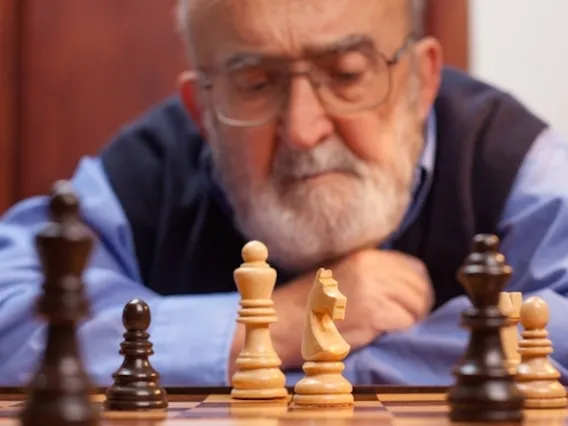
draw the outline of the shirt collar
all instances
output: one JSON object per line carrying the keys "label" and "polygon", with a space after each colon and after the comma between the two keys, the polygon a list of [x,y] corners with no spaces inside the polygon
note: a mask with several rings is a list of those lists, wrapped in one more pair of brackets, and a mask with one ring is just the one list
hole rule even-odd
{"label": "shirt collar", "polygon": [[390,248],[392,242],[403,234],[417,218],[422,209],[430,189],[435,167],[435,160],[437,143],[436,118],[434,109],[432,109],[427,118],[424,130],[424,146],[415,171],[412,187],[412,192],[413,196],[399,229],[395,231],[389,240],[382,245],[383,248]]}
{"label": "shirt collar", "polygon": [[418,164],[415,176],[414,185],[414,193],[420,190],[420,185],[423,179],[429,180],[434,172],[435,157],[437,141],[436,120],[436,115],[434,110],[432,109],[426,121],[424,145]]}

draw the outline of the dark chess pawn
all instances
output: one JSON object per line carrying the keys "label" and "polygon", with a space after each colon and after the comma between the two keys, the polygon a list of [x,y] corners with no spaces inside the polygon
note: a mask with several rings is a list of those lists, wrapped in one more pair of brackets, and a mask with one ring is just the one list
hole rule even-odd
{"label": "dark chess pawn", "polygon": [[79,201],[68,182],[60,181],[54,185],[48,209],[50,220],[46,227],[36,236],[36,245],[44,275],[42,291],[37,300],[36,307],[37,314],[46,322],[46,343],[37,372],[29,384],[27,401],[20,415],[21,425],[26,426],[95,426],[99,420],[99,412],[91,398],[92,387],[82,362],[76,328],[77,323],[85,319],[89,314],[90,305],[84,290],[82,275],[90,254],[93,242],[91,234],[80,218]]}
{"label": "dark chess pawn", "polygon": [[143,300],[135,299],[126,304],[123,313],[123,323],[126,330],[124,334],[124,340],[121,344],[120,354],[124,356],[124,361],[120,368],[113,374],[114,382],[106,391],[105,410],[118,411],[162,410],[167,408],[168,404],[166,391],[159,385],[159,374],[154,370],[149,361],[149,356],[154,354],[147,330],[150,325],[151,317],[148,305]]}
{"label": "dark chess pawn", "polygon": [[499,241],[497,237],[492,235],[479,235],[474,238],[472,251],[457,275],[459,280],[464,287],[473,305],[462,313],[462,325],[470,330],[469,344],[461,361],[455,370],[456,383],[448,391],[449,416],[452,421],[467,422],[493,422],[497,421],[520,422],[523,418],[523,396],[506,367],[504,349],[501,342],[500,329],[506,324],[507,320],[498,307],[499,295],[512,273],[511,267],[506,264],[504,257],[498,250]]}

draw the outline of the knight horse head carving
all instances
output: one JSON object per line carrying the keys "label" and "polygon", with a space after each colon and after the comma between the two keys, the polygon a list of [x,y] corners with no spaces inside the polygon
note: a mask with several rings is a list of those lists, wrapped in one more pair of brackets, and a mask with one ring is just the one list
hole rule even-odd
{"label": "knight horse head carving", "polygon": [[320,268],[317,273],[308,299],[302,344],[302,356],[307,361],[339,361],[345,358],[351,348],[336,328],[334,321],[345,319],[346,297],[340,292],[337,281],[333,278],[331,270]]}

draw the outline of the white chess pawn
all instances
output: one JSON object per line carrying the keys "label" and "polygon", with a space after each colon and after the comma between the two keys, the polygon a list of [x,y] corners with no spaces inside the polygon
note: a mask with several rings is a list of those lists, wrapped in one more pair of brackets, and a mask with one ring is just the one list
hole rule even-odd
{"label": "white chess pawn", "polygon": [[518,350],[521,358],[517,368],[516,380],[525,397],[524,408],[565,408],[568,402],[565,388],[559,383],[560,374],[547,357],[553,352],[551,341],[548,338],[548,333],[546,329],[549,319],[549,312],[547,304],[539,297],[530,297],[522,305],[520,313],[520,321],[524,329],[521,334]]}

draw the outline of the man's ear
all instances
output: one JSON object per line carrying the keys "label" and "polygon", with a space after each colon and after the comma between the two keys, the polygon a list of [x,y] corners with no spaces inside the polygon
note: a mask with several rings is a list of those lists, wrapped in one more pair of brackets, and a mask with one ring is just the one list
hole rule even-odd
{"label": "man's ear", "polygon": [[196,87],[196,83],[193,71],[185,71],[178,76],[178,91],[183,104],[187,112],[197,127],[201,135],[205,137],[202,115],[198,100],[198,90]]}
{"label": "man's ear", "polygon": [[426,119],[437,96],[441,84],[443,64],[443,51],[441,45],[437,39],[433,37],[425,37],[416,44],[416,52],[417,64],[420,81],[420,96],[419,103],[421,118]]}

